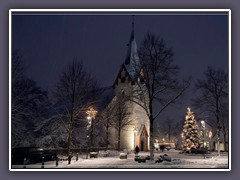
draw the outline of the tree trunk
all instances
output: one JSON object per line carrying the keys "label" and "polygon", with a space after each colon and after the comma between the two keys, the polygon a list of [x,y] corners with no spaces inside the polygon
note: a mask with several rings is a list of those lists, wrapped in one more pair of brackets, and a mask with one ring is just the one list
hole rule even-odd
{"label": "tree trunk", "polygon": [[170,132],[172,131],[169,130],[168,136],[169,140],[168,138],[169,142],[169,147],[170,145],[171,137]]}
{"label": "tree trunk", "polygon": [[224,147],[224,151],[227,151],[226,140],[226,133],[224,131],[223,136]]}
{"label": "tree trunk", "polygon": [[94,146],[93,145],[93,121],[92,123],[91,128],[91,132],[90,139],[91,137],[90,142],[90,147]]}
{"label": "tree trunk", "polygon": [[72,130],[71,125],[69,125],[68,138],[68,154],[70,154],[71,150],[72,146],[71,148],[72,142]]}
{"label": "tree trunk", "polygon": [[220,131],[218,126],[217,128],[217,148],[218,156],[220,156]]}
{"label": "tree trunk", "polygon": [[226,131],[225,123],[222,124],[223,140],[224,146],[224,151],[227,151],[227,147],[226,145],[227,137],[226,139],[227,134]]}
{"label": "tree trunk", "polygon": [[108,146],[109,138],[109,127],[107,122],[106,133],[106,150],[108,150]]}
{"label": "tree trunk", "polygon": [[153,136],[153,117],[151,114],[149,118],[150,122],[150,160],[153,161],[154,159],[154,151]]}
{"label": "tree trunk", "polygon": [[68,154],[72,153],[71,152],[72,146],[72,131],[73,117],[73,108],[72,106],[70,117],[71,115],[70,120],[69,126],[68,137]]}
{"label": "tree trunk", "polygon": [[118,151],[120,151],[120,147],[121,133],[121,129],[119,127],[118,132]]}
{"label": "tree trunk", "polygon": [[217,144],[218,152],[218,156],[220,156],[220,125],[219,110],[219,98],[217,98],[216,101],[216,112],[217,126]]}

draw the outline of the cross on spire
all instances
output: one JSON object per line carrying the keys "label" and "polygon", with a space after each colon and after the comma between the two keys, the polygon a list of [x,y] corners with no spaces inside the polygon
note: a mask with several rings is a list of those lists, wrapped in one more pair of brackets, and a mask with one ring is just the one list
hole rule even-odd
{"label": "cross on spire", "polygon": [[134,15],[132,15],[132,33],[134,36]]}

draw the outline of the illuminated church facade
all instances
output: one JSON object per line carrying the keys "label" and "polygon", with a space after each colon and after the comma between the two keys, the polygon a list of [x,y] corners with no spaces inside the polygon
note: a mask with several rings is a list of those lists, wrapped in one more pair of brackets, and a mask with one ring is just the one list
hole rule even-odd
{"label": "illuminated church facade", "polygon": [[[140,80],[140,74],[143,75],[143,70],[141,69],[140,62],[137,49],[137,44],[134,35],[134,22],[132,25],[132,31],[129,42],[127,50],[127,54],[124,62],[121,66],[113,85],[115,96],[110,104],[116,103],[120,99],[124,96],[131,96],[138,87],[138,83]],[[127,107],[129,114],[128,118],[131,118],[131,123],[122,130],[121,133],[120,149],[134,150],[137,144],[141,151],[149,151],[149,121],[146,112],[142,107],[135,103],[131,101],[127,101]],[[117,150],[118,142],[118,135],[116,129],[112,128],[110,132],[110,138],[109,145]]]}

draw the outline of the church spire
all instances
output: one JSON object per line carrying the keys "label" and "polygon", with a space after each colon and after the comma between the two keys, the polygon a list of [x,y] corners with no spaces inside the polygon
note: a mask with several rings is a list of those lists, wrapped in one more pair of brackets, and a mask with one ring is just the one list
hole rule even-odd
{"label": "church spire", "polygon": [[132,30],[129,43],[128,46],[127,54],[126,56],[125,63],[124,63],[129,73],[132,77],[133,78],[135,77],[140,65],[139,64],[139,56],[138,56],[136,40],[135,41],[134,32],[135,29],[134,25],[135,27],[134,19],[134,15],[132,15]]}
{"label": "church spire", "polygon": [[132,15],[132,35],[134,39],[134,15]]}

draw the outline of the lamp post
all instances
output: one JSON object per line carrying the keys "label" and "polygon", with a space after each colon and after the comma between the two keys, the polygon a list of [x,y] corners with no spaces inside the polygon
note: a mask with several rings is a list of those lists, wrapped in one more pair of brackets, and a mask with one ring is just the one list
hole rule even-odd
{"label": "lamp post", "polygon": [[201,122],[202,132],[203,132],[202,135],[203,147],[204,153],[203,151],[203,156],[205,159],[205,121],[202,120]]}
{"label": "lamp post", "polygon": [[202,120],[201,122],[202,132],[203,132],[202,137],[203,144],[203,148],[205,148],[205,143],[204,145],[205,141],[205,121]]}
{"label": "lamp post", "polygon": [[87,128],[87,148],[86,159],[88,159],[89,147],[89,142],[90,144],[89,137],[89,128],[91,128],[91,146],[92,144],[92,135],[93,131],[92,127],[93,129],[92,124],[92,120],[94,120],[97,113],[97,111],[92,108],[91,108],[87,111],[86,112],[87,116],[88,114],[87,119],[88,123]]}
{"label": "lamp post", "polygon": [[209,141],[209,146],[211,150],[212,148],[212,131],[210,130],[208,135],[210,143]]}
{"label": "lamp post", "polygon": [[89,141],[90,143],[89,138],[89,129],[91,126],[91,117],[89,116],[87,116],[88,125],[87,126],[87,148],[86,155],[86,159],[88,159],[89,147]]}

